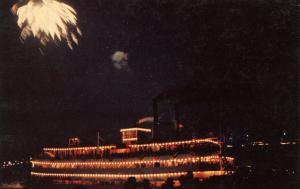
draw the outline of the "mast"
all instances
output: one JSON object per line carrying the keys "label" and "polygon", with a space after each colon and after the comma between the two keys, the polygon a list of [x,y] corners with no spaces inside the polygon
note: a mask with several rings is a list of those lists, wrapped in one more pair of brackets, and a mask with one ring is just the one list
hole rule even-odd
{"label": "mast", "polygon": [[97,147],[99,147],[99,140],[100,136],[99,135],[99,130],[97,133]]}
{"label": "mast", "polygon": [[155,98],[153,101],[153,122],[152,135],[152,139],[155,139],[156,138],[155,135],[158,129],[158,123],[159,125],[158,120],[158,108],[157,101]]}

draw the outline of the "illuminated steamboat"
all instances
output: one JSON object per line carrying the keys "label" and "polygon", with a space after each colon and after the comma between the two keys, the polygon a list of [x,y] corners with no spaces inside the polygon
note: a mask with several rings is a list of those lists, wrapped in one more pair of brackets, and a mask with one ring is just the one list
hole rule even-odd
{"label": "illuminated steamboat", "polygon": [[233,158],[221,156],[221,143],[215,138],[196,139],[164,142],[160,142],[139,144],[139,136],[151,134],[151,129],[141,128],[129,128],[127,129],[121,129],[123,143],[125,144],[125,148],[118,148],[114,145],[83,147],[53,148],[43,148],[44,157],[48,155],[48,158],[36,159],[32,160],[32,170],[31,175],[37,177],[43,177],[75,180],[80,179],[98,180],[102,182],[110,182],[121,183],[125,181],[130,177],[135,177],[139,182],[144,179],[148,179],[153,183],[158,183],[169,178],[177,179],[179,176],[187,174],[187,172],[192,172],[194,177],[203,179],[212,176],[229,174],[228,170],[225,170],[226,164],[232,164]]}
{"label": "illuminated steamboat", "polygon": [[[35,158],[31,161],[32,165],[32,170],[31,175],[35,178],[48,178],[52,180],[83,181],[118,184],[123,183],[130,177],[135,177],[137,181],[142,181],[147,178],[153,185],[159,185],[168,178],[172,178],[176,181],[181,176],[192,172],[195,178],[204,179],[213,176],[218,176],[232,173],[231,169],[234,158],[222,156],[222,143],[216,138],[193,138],[185,139],[178,137],[171,139],[155,138],[153,131],[158,131],[158,125],[157,104],[154,102],[154,116],[142,119],[137,123],[136,127],[121,129],[122,145],[99,145],[98,139],[98,145],[86,147],[72,146],[64,148],[44,148],[41,158]],[[152,122],[152,129],[141,126],[143,122]],[[182,126],[177,120],[175,126],[178,131]],[[77,137],[72,142],[78,142]]]}

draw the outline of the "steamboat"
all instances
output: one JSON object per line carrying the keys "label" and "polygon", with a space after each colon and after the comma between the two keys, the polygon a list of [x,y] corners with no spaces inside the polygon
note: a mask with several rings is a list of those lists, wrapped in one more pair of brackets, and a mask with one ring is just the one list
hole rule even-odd
{"label": "steamboat", "polygon": [[126,181],[130,177],[135,177],[138,182],[148,178],[151,183],[158,185],[168,178],[178,179],[182,175],[192,172],[195,178],[205,179],[209,177],[230,174],[231,170],[226,170],[227,166],[233,164],[233,157],[224,157],[221,155],[222,143],[215,138],[196,138],[188,140],[170,141],[166,142],[138,143],[142,136],[151,133],[151,129],[137,127],[133,128],[121,129],[122,137],[125,147],[120,149],[115,145],[80,147],[54,148],[43,148],[43,157],[36,158],[31,161],[32,165],[32,169],[31,176],[38,177],[72,180],[82,179],[119,184]]}
{"label": "steamboat", "polygon": [[[171,178],[178,182],[178,178],[192,172],[194,178],[205,179],[214,176],[220,176],[232,173],[233,158],[222,156],[222,142],[215,137],[205,138],[194,137],[188,138],[176,137],[169,140],[155,137],[154,131],[158,131],[158,118],[156,109],[154,109],[154,115],[140,120],[132,128],[124,128],[120,130],[121,138],[121,143],[117,145],[99,145],[99,138],[96,146],[79,146],[79,138],[69,139],[69,147],[43,148],[42,154],[31,160],[32,165],[31,176],[35,178],[42,179],[58,180],[83,182],[92,182],[118,184],[126,182],[129,177],[134,177],[138,181],[149,180],[152,185],[158,186],[162,184],[166,179]],[[152,122],[152,127],[142,127],[144,122]],[[178,131],[183,127],[178,120],[175,125]]]}

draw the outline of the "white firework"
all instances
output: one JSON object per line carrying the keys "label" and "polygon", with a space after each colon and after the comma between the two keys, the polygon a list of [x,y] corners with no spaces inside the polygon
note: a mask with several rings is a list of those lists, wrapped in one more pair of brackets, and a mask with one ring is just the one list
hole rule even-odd
{"label": "white firework", "polygon": [[128,54],[124,52],[120,51],[116,51],[112,56],[112,61],[117,62],[127,61],[128,59]]}
{"label": "white firework", "polygon": [[126,71],[130,71],[130,69],[127,60],[128,62],[128,54],[124,52],[120,51],[116,51],[112,56],[111,59],[112,57],[113,64],[115,68],[119,70],[124,69],[128,70]]}
{"label": "white firework", "polygon": [[21,30],[20,39],[23,41],[32,36],[39,39],[40,43],[44,46],[51,41],[55,42],[65,40],[67,43],[70,49],[73,49],[73,44],[78,45],[78,36],[83,36],[77,24],[77,14],[75,10],[70,6],[64,3],[60,2],[56,0],[30,0],[24,5],[19,7],[17,6],[13,6],[12,11],[16,13],[18,17],[17,23]]}

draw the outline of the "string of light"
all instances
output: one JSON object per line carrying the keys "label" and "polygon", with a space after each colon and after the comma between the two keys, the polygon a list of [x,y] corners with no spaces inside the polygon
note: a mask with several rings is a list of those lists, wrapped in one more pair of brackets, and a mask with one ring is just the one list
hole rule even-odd
{"label": "string of light", "polygon": [[120,132],[131,131],[140,131],[147,132],[151,132],[151,129],[141,128],[135,127],[137,128],[129,128],[121,129]]}
{"label": "string of light", "polygon": [[[199,162],[206,162],[210,163],[222,161],[221,160],[219,156],[199,156],[201,157],[183,158],[173,159],[163,160],[157,159],[159,160],[149,160],[131,161],[127,161],[109,162],[97,161],[81,162],[77,161],[73,162],[60,162],[40,161],[31,161],[34,167],[35,165],[40,166],[38,165],[47,166],[61,166],[65,167],[70,166],[68,167],[76,166],[81,165],[79,166],[92,165],[98,166],[117,165],[115,166],[122,165],[142,164],[161,163],[170,163],[174,162],[178,163],[185,162],[190,162],[194,163]],[[233,158],[229,157],[225,157],[227,161],[233,161]]]}
{"label": "string of light", "polygon": [[[130,177],[134,177],[138,179],[145,178],[152,178],[171,177],[178,177],[182,175],[186,175],[188,173],[186,172],[174,172],[162,173],[134,174],[87,174],[67,173],[53,173],[35,172],[31,172],[32,177],[33,176],[48,177],[54,177],[65,178],[72,177],[91,178],[99,178],[106,179],[104,178],[113,179],[126,179]],[[194,171],[193,173],[194,175],[201,174],[207,174],[208,176],[219,175],[224,175],[228,173],[225,171],[219,170],[217,171]]]}
{"label": "string of light", "polygon": [[[218,139],[216,138],[207,138],[205,139],[195,139],[182,141],[166,142],[158,143],[140,144],[135,144],[127,146],[130,148],[149,147],[154,147],[158,146],[160,147],[174,145],[179,145],[190,144],[195,143],[193,144],[202,143],[212,143],[217,145],[221,145],[221,143],[214,140]],[[110,145],[108,146],[99,146],[81,147],[77,147],[59,148],[43,148],[44,151],[63,151],[82,150],[99,150],[112,149],[117,147],[114,145]]]}
{"label": "string of light", "polygon": [[112,149],[117,147],[114,145],[110,145],[108,146],[98,146],[82,147],[77,147],[61,148],[43,148],[44,151],[65,151],[80,150],[99,150]]}
{"label": "string of light", "polygon": [[160,146],[164,146],[175,145],[179,145],[195,143],[195,144],[198,143],[212,143],[218,145],[219,145],[222,143],[215,141],[217,138],[207,138],[205,139],[195,139],[182,141],[166,142],[158,143],[142,144],[137,144],[129,145],[129,147],[133,147],[134,148],[139,147],[143,147]]}

